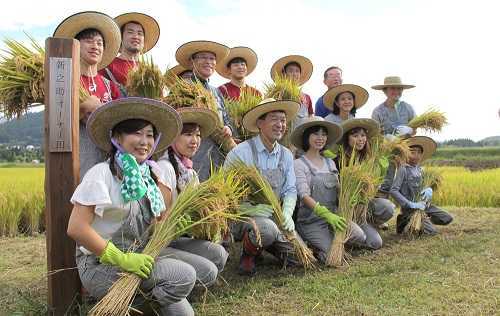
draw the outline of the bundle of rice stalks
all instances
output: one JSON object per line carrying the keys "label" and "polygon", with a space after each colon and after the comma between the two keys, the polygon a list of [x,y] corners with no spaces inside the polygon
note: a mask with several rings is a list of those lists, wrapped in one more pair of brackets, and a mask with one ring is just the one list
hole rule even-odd
{"label": "bundle of rice stalks", "polygon": [[[356,154],[355,150],[349,157],[341,148],[340,153],[340,162],[341,166],[339,178],[340,182],[338,215],[344,217],[347,223],[355,221],[361,222],[366,221],[366,211],[368,203],[374,196],[376,192],[377,184],[373,175],[373,170],[369,170],[368,164],[362,162],[356,162]],[[348,259],[345,249],[345,242],[349,239],[350,233],[349,228],[342,232],[336,230],[326,261],[326,265],[330,266],[339,267],[348,263]]]}
{"label": "bundle of rice stalks", "polygon": [[[180,78],[167,70],[165,80],[169,82],[169,94],[162,100],[175,108],[190,107],[197,107],[206,108],[218,113],[219,113],[217,102],[212,93],[203,86],[201,82],[189,82]],[[223,135],[222,130],[224,125],[221,118],[218,124],[219,125],[215,132],[210,136],[222,149],[226,154],[237,145],[232,138]]]}
{"label": "bundle of rice stalks", "polygon": [[[239,213],[239,205],[242,199],[246,197],[248,192],[248,187],[236,173],[234,170],[224,170],[221,168],[217,170],[212,170],[210,178],[200,185],[207,187],[207,194],[218,197],[218,199],[213,201],[213,204],[205,204],[197,209],[193,215],[190,215],[190,219],[196,222],[203,221],[198,225],[193,227],[188,233],[196,239],[208,240],[216,243],[221,241],[223,236],[229,231],[229,221],[242,219]],[[224,216],[213,216],[208,220],[202,221],[202,218],[208,218],[213,209],[220,209],[225,210]]]}
{"label": "bundle of rice stalks", "polygon": [[410,150],[407,141],[403,139],[397,137],[392,140],[380,136],[372,143],[377,143],[377,155],[381,158],[383,157],[388,160],[394,162],[398,166],[406,163],[410,154]]}
{"label": "bundle of rice stalks", "polygon": [[441,112],[435,109],[431,108],[422,114],[415,117],[408,123],[408,126],[414,129],[422,129],[429,132],[439,132],[442,130],[443,126],[447,124],[447,119],[443,112]]}
{"label": "bundle of rice stalks", "polygon": [[255,133],[250,132],[245,129],[242,123],[244,115],[250,110],[258,105],[262,100],[261,96],[255,95],[251,90],[242,90],[239,99],[235,99],[229,98],[225,99],[225,106],[233,125],[237,130],[238,138],[243,141],[252,137],[255,136]]}
{"label": "bundle of rice stalks", "polygon": [[274,211],[273,216],[276,223],[282,230],[283,233],[288,240],[293,245],[295,254],[305,269],[306,268],[314,268],[317,261],[312,252],[307,246],[300,236],[296,231],[290,232],[283,229],[284,218],[281,204],[278,198],[274,193],[270,184],[261,174],[259,170],[254,166],[248,166],[243,162],[239,161],[232,164],[231,168],[241,179],[247,183],[250,188],[248,199],[255,203],[266,204],[271,205]]}
{"label": "bundle of rice stalks", "polygon": [[[199,225],[206,225],[211,226],[214,222],[219,226],[219,222],[213,219],[222,218],[233,220],[239,219],[238,215],[230,211],[238,203],[237,199],[245,194],[245,187],[242,188],[234,174],[224,175],[218,173],[213,181],[208,180],[200,184],[190,183],[179,195],[170,210],[168,218],[156,224],[152,236],[142,252],[156,258],[164,247],[172,241],[185,233],[196,231]],[[108,315],[128,315],[130,307],[141,281],[137,275],[124,272],[121,277],[115,282],[108,292],[91,310],[88,314],[97,316]],[[191,218],[190,225],[184,226],[178,224],[186,217]],[[227,186],[220,180],[225,176],[231,178]],[[224,197],[225,203],[221,202],[221,197]],[[212,228],[207,234],[212,234]],[[212,186],[217,184],[216,189]],[[231,191],[236,187],[236,191]],[[207,232],[202,230],[203,234]]]}
{"label": "bundle of rice stalks", "polygon": [[45,54],[44,50],[36,41],[33,37],[28,35],[30,42],[30,47],[18,41],[5,38],[4,43],[7,48],[2,50],[5,54],[1,56],[0,67],[0,99],[1,109],[7,118],[18,117],[27,112],[28,108],[33,104],[44,102],[44,64]]}
{"label": "bundle of rice stalks", "polygon": [[273,98],[276,100],[290,100],[295,101],[301,103],[301,91],[300,87],[297,83],[285,76],[281,74],[277,74],[275,77],[274,82],[265,84],[264,98]]}
{"label": "bundle of rice stalks", "polygon": [[157,65],[155,65],[151,56],[149,58],[141,54],[141,59],[137,66],[128,73],[126,89],[129,96],[143,97],[158,100],[162,98],[166,86],[164,77]]}
{"label": "bundle of rice stalks", "polygon": [[[417,195],[413,199],[414,202],[422,201],[421,200],[420,192],[426,188],[430,187],[434,192],[437,191],[442,184],[443,178],[441,172],[434,169],[425,170],[422,174],[422,182],[417,191]],[[421,210],[414,210],[411,215],[410,220],[404,230],[404,233],[411,236],[416,236],[420,235],[423,231],[423,222],[427,217],[426,211]],[[426,206],[430,206],[430,200],[427,204]]]}

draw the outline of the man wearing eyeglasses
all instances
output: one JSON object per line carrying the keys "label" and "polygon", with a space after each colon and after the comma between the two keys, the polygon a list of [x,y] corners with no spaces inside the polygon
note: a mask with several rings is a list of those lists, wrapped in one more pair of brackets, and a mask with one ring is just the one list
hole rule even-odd
{"label": "man wearing eyeglasses", "polygon": [[[176,58],[179,64],[187,69],[192,69],[193,73],[191,79],[195,82],[200,82],[206,89],[210,91],[217,101],[218,107],[218,113],[223,124],[222,133],[221,138],[232,138],[232,130],[229,118],[224,105],[224,99],[217,88],[209,84],[209,79],[215,72],[216,64],[221,62],[229,53],[229,47],[212,41],[193,41],[184,44],[177,49],[176,54]],[[215,141],[213,137],[207,137],[202,140],[199,150],[193,158],[193,167],[198,173],[200,181],[205,181],[209,176],[212,165],[217,168],[223,164],[225,158],[225,154],[219,144]]]}

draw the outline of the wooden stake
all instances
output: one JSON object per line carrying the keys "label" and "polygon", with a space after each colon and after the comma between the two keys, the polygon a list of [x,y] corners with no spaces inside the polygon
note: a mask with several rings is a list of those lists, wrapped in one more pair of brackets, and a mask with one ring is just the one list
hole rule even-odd
{"label": "wooden stake", "polygon": [[46,56],[45,61],[45,160],[46,238],[47,248],[48,286],[48,297],[49,315],[65,315],[78,297],[81,286],[75,262],[75,242],[66,235],[67,227],[72,207],[70,199],[79,181],[79,88],[80,66],[79,42],[73,39],[47,38],[45,45]]}

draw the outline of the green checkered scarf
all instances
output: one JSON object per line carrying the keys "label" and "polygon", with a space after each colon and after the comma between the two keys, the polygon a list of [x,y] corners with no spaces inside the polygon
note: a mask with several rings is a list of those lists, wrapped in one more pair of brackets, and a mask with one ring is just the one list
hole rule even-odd
{"label": "green checkered scarf", "polygon": [[124,201],[127,202],[135,200],[140,200],[145,194],[150,203],[152,212],[155,217],[159,216],[161,212],[166,209],[162,194],[151,176],[151,172],[148,164],[146,163],[138,164],[134,156],[130,154],[117,151],[115,158],[122,171],[123,180],[121,186],[121,194]]}

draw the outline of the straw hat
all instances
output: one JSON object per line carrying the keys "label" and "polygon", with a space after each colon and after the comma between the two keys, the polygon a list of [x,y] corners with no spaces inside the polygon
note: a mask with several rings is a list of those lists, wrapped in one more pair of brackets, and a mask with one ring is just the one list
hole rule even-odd
{"label": "straw hat", "polygon": [[105,47],[103,53],[102,60],[98,65],[98,69],[102,69],[109,65],[118,54],[121,43],[121,34],[119,28],[113,19],[104,13],[93,11],[86,11],[77,13],[68,17],[59,24],[54,32],[53,37],[66,38],[75,38],[75,36],[83,30],[93,28],[98,30],[102,35],[105,43]]}
{"label": "straw hat", "polygon": [[251,132],[258,133],[259,131],[257,124],[257,119],[263,115],[270,112],[277,111],[284,111],[286,114],[286,118],[288,122],[294,120],[297,113],[300,107],[300,104],[294,101],[289,100],[277,101],[273,98],[269,98],[261,101],[258,105],[247,112],[243,117],[242,125],[245,129]]}
{"label": "straw hat", "polygon": [[216,68],[217,73],[226,79],[230,79],[228,63],[232,60],[236,58],[242,58],[246,61],[247,71],[247,75],[254,71],[256,67],[258,59],[257,58],[257,54],[251,48],[245,47],[232,47],[230,51],[226,58],[225,58],[219,63],[217,63]]}
{"label": "straw hat", "polygon": [[183,108],[178,108],[177,111],[181,118],[183,124],[189,123],[193,123],[198,125],[200,129],[201,136],[204,138],[210,136],[215,130],[219,121],[218,115],[213,111],[209,109],[204,108],[192,107],[185,107]]}
{"label": "straw hat", "polygon": [[364,128],[367,132],[367,138],[371,138],[379,134],[380,128],[380,126],[378,122],[372,119],[368,118],[352,118],[354,119],[349,119],[342,122],[341,124],[342,130],[343,128],[343,133],[342,137],[344,137],[351,130],[359,127]]}
{"label": "straw hat", "polygon": [[333,111],[334,102],[336,97],[340,94],[346,92],[350,92],[354,94],[355,98],[354,107],[358,109],[364,105],[367,101],[369,96],[367,90],[360,86],[353,84],[342,84],[328,90],[323,97],[323,102],[326,108]]}
{"label": "straw hat", "polygon": [[422,161],[423,161],[430,158],[436,150],[437,146],[436,142],[431,138],[426,136],[414,136],[409,138],[408,137],[407,142],[409,147],[414,146],[421,146],[423,149]]}
{"label": "straw hat", "polygon": [[167,148],[178,135],[182,128],[182,123],[179,114],[170,106],[165,103],[151,99],[136,97],[128,97],[109,102],[95,110],[90,116],[87,123],[87,130],[92,141],[99,148],[107,152],[111,151],[112,145],[110,140],[112,128],[117,124],[125,120],[132,119],[142,119],[150,122],[161,135],[160,141],[154,152],[159,152]]}
{"label": "straw hat", "polygon": [[372,89],[379,90],[381,90],[388,87],[397,87],[401,88],[406,89],[414,88],[416,86],[407,84],[403,84],[400,77],[396,76],[389,76],[384,78],[384,83],[385,84],[372,86]]}
{"label": "straw hat", "polygon": [[303,120],[301,124],[296,127],[291,136],[291,140],[292,144],[298,148],[303,149],[303,135],[306,129],[310,127],[317,126],[321,126],[327,129],[328,135],[326,144],[325,148],[330,145],[338,141],[342,135],[342,128],[339,124],[331,122],[325,120],[321,117],[317,116],[312,116]]}
{"label": "straw hat", "polygon": [[167,70],[165,78],[167,78],[166,79],[165,83],[168,88],[170,88],[177,82],[177,78],[179,78],[181,74],[187,71],[193,72],[192,71],[192,69],[188,69],[184,67],[181,65],[177,65]]}
{"label": "straw hat", "polygon": [[200,52],[211,52],[215,54],[217,64],[221,63],[224,58],[229,54],[229,48],[222,44],[216,42],[210,41],[198,40],[200,41],[194,41],[188,42],[180,46],[177,50],[175,55],[177,62],[181,65],[186,68],[192,67],[191,58],[193,54]]}
{"label": "straw hat", "polygon": [[122,14],[114,18],[115,22],[116,22],[120,29],[125,25],[130,22],[135,22],[141,25],[144,31],[144,44],[143,53],[145,53],[152,49],[156,44],[159,38],[160,34],[160,28],[158,22],[152,17],[143,13],[133,12]]}
{"label": "straw hat", "polygon": [[313,70],[313,65],[311,61],[307,58],[303,56],[299,55],[291,55],[280,58],[276,61],[271,68],[271,77],[274,81],[276,74],[282,74],[284,71],[284,67],[291,62],[295,62],[299,64],[301,69],[301,75],[298,84],[302,85],[309,80],[312,74]]}

